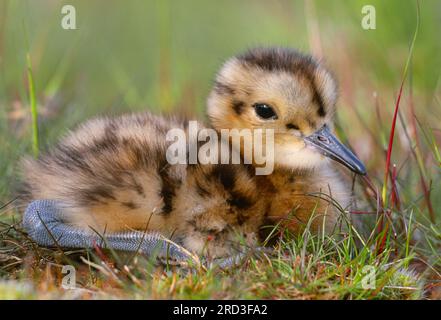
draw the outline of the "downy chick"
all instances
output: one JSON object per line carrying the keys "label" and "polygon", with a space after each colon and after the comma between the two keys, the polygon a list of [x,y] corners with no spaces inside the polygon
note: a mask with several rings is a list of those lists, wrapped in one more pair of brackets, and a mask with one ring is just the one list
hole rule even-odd
{"label": "downy chick", "polygon": [[168,164],[165,154],[171,142],[165,137],[171,129],[187,129],[187,122],[146,113],[127,115],[113,118],[103,117],[87,121],[62,139],[56,146],[36,160],[27,158],[23,161],[23,187],[22,199],[26,202],[36,199],[56,199],[63,205],[63,221],[83,229],[109,233],[124,230],[155,230],[192,251],[218,257],[232,254],[236,248],[238,236],[243,236],[247,245],[254,245],[260,227],[265,223],[283,221],[294,232],[302,231],[312,214],[318,216],[312,220],[312,230],[319,230],[323,224],[327,231],[332,230],[340,212],[327,202],[307,194],[314,192],[330,193],[344,208],[350,204],[350,192],[327,157],[332,157],[359,173],[365,173],[362,164],[330,134],[337,95],[335,82],[328,71],[318,62],[291,49],[270,48],[251,50],[227,61],[218,74],[208,101],[208,116],[214,129],[274,129],[274,172],[267,176],[256,176],[252,165],[216,164]]}

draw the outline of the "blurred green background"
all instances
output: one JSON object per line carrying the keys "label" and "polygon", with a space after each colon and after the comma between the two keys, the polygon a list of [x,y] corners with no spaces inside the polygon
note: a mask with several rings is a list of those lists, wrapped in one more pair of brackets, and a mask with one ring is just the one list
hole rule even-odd
{"label": "blurred green background", "polygon": [[[87,117],[103,114],[115,114],[128,111],[148,110],[203,115],[205,101],[215,73],[225,59],[252,46],[275,45],[294,47],[322,58],[335,73],[340,83],[339,122],[353,148],[367,164],[371,173],[381,181],[385,155],[377,148],[378,144],[384,146],[411,39],[416,25],[416,1],[407,0],[331,1],[322,0],[308,1],[230,0],[208,1],[196,0],[128,1],[98,1],[0,0],[0,203],[11,198],[11,189],[17,179],[17,162],[20,156],[31,151],[32,140],[26,70],[26,52],[30,53],[35,81],[40,120],[40,139],[43,149],[53,143],[62,133]],[[404,115],[408,116],[411,87],[418,120],[437,135],[441,116],[440,72],[441,68],[441,0],[423,0],[421,4],[421,24],[401,109]],[[72,4],[76,9],[77,30],[61,29],[61,9],[64,4]],[[365,30],[361,27],[362,7],[368,4],[376,7],[376,30]],[[397,144],[394,150],[394,160],[400,164],[404,162],[403,152],[409,145],[403,137],[403,128],[398,125]],[[370,128],[375,136],[368,133],[366,127]],[[384,123],[379,125],[379,113]]]}

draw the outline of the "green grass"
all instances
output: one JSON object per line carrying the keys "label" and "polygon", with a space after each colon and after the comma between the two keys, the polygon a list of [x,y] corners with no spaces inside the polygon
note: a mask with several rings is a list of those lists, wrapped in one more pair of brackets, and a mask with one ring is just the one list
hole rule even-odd
{"label": "green grass", "polygon": [[[420,25],[416,40],[412,41],[416,26],[416,1],[368,1],[377,8],[377,29],[369,31],[361,29],[361,7],[367,3],[360,0],[337,4],[322,0],[316,0],[306,9],[304,1],[240,1],[226,0],[221,3],[202,1],[107,1],[105,10],[100,2],[75,1],[78,30],[62,30],[60,23],[62,1],[0,1],[0,298],[166,298],[365,299],[403,299],[440,298],[441,262],[441,158],[440,153],[441,121],[441,43],[436,31],[441,29],[439,1],[431,0],[420,1]],[[21,156],[47,149],[68,129],[91,116],[144,110],[186,113],[203,117],[205,102],[216,70],[226,58],[253,45],[285,45],[312,52],[318,43],[325,61],[335,73],[340,83],[337,129],[340,138],[351,146],[368,166],[369,179],[355,178],[354,187],[358,207],[350,216],[356,222],[348,231],[329,236],[305,233],[296,237],[287,235],[269,255],[248,257],[241,266],[227,270],[201,268],[194,270],[160,268],[139,255],[134,259],[110,252],[99,253],[94,250],[61,251],[36,247],[19,228],[21,210],[12,203],[14,186],[18,179],[17,164]],[[61,268],[65,263],[76,266],[78,291],[64,290],[60,287],[62,277]],[[375,289],[361,287],[369,265],[376,271]],[[387,139],[396,120],[393,148]],[[23,22],[29,36],[23,35]]]}
{"label": "green grass", "polygon": [[29,52],[26,56],[28,73],[27,71],[28,78],[29,90],[29,98],[30,102],[29,103],[31,108],[32,124],[32,148],[34,156],[38,157],[39,153],[39,149],[38,126],[38,113],[36,103],[35,88],[32,71],[32,66],[30,57]]}
{"label": "green grass", "polygon": [[[18,298],[22,295],[21,287],[24,282],[31,298],[53,298],[60,294],[70,298],[74,291],[60,292],[59,286],[62,278],[61,266],[67,264],[74,265],[77,271],[77,283],[89,290],[77,290],[76,294],[82,298],[140,298],[207,299],[211,298],[226,299],[379,299],[385,298],[414,299],[423,297],[424,275],[409,271],[408,264],[414,259],[414,252],[401,259],[390,259],[395,255],[393,246],[389,246],[379,256],[372,247],[375,243],[375,238],[361,238],[353,229],[347,233],[331,236],[312,234],[308,231],[294,238],[288,237],[281,241],[271,253],[251,255],[235,268],[224,270],[217,268],[174,269],[156,266],[141,256],[133,257],[112,252],[98,252],[85,250],[61,252],[55,252],[45,248],[32,248],[32,242],[12,230],[7,237],[11,242],[5,248],[10,248],[11,252],[20,256],[20,251],[31,252],[34,264],[25,264],[24,269],[18,269],[15,276],[19,281],[3,283],[3,287],[10,287],[15,284]],[[366,265],[375,269],[375,280],[364,282],[372,287],[363,287],[363,280],[367,274]],[[0,285],[0,297],[11,296],[10,292]],[[20,249],[14,242],[21,242]],[[32,277],[27,273],[31,270]]]}

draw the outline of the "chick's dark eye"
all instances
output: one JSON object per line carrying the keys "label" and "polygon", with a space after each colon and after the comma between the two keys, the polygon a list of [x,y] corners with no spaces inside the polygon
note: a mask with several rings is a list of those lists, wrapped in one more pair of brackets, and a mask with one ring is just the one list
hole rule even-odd
{"label": "chick's dark eye", "polygon": [[255,111],[258,116],[264,119],[277,119],[277,115],[273,109],[272,107],[267,104],[263,103],[255,103],[254,106]]}

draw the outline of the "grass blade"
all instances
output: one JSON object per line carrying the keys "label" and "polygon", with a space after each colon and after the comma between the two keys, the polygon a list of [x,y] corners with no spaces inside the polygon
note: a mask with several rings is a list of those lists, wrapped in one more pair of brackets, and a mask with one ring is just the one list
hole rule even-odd
{"label": "grass blade", "polygon": [[386,165],[384,179],[382,194],[383,203],[386,208],[387,206],[387,186],[389,174],[391,159],[392,150],[394,141],[395,130],[397,119],[398,112],[403,90],[404,85],[407,75],[414,47],[418,33],[420,24],[420,10],[419,1],[417,0],[417,21],[415,30],[409,51],[402,78],[400,87],[395,106],[388,146],[386,160]]}

